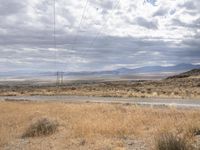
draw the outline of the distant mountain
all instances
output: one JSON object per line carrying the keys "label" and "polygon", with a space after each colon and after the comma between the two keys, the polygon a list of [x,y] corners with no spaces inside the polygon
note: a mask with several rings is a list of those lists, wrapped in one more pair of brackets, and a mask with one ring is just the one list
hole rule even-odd
{"label": "distant mountain", "polygon": [[[186,64],[178,64],[180,65],[170,66],[148,66],[137,68],[132,69],[128,68],[120,68],[115,70],[103,71],[91,71],[73,72],[64,72],[64,75],[67,76],[80,76],[78,77],[85,76],[101,76],[116,76],[131,75],[144,74],[163,73],[167,72],[178,73],[188,71],[194,69],[200,69],[200,65]],[[17,76],[19,77],[28,76],[37,77],[54,76],[57,74],[54,72],[48,72],[30,71],[22,70],[20,71],[1,72],[0,71],[0,76],[3,77],[13,77]]]}
{"label": "distant mountain", "polygon": [[17,77],[15,76],[20,77],[24,77],[28,76],[26,77],[33,76],[31,77],[44,76],[54,76],[57,74],[54,72],[46,72],[32,71],[22,70],[19,70],[15,71],[10,71],[4,72],[0,72],[0,77]]}
{"label": "distant mountain", "polygon": [[184,64],[178,64],[180,65],[170,66],[148,66],[137,68],[132,69],[128,68],[121,68],[114,70],[108,71],[104,71],[86,72],[75,72],[65,73],[65,75],[83,76],[102,75],[131,75],[144,73],[145,74],[156,73],[173,72],[175,73],[187,71],[192,69],[196,69],[200,68],[200,65]]}
{"label": "distant mountain", "polygon": [[133,70],[137,73],[154,73],[169,72],[180,72],[187,71],[193,69],[200,68],[200,65],[184,64],[178,64],[180,65],[170,66],[150,66],[138,68],[137,68]]}

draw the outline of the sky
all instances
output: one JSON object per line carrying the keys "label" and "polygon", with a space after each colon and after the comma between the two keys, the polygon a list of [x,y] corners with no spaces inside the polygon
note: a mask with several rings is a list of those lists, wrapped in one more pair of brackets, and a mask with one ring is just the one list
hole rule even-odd
{"label": "sky", "polygon": [[0,0],[0,65],[1,71],[31,70],[38,71],[83,71],[110,70],[124,67],[131,68],[135,68],[145,66],[152,66],[156,65],[167,66],[185,63],[200,64],[200,0],[87,0],[56,0],[56,13],[55,17],[56,37],[56,49],[54,43],[54,0]]}

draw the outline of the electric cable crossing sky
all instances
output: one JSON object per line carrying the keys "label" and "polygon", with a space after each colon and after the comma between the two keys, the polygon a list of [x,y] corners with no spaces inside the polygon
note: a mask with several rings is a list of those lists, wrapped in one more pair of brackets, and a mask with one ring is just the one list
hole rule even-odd
{"label": "electric cable crossing sky", "polygon": [[54,13],[53,18],[54,18],[53,21],[54,19],[53,24],[53,38],[54,42],[55,56],[55,69],[57,70],[56,75],[56,85],[58,86],[63,84],[64,82],[64,77],[63,79],[64,75],[64,72],[60,71],[59,68],[57,61],[58,61],[58,53],[56,34],[56,0],[53,0],[53,15]]}
{"label": "electric cable crossing sky", "polygon": [[[135,68],[147,66],[155,66],[159,65],[166,66],[176,65],[184,63],[191,64],[200,64],[199,42],[200,40],[200,1],[198,0],[140,0],[124,0],[119,3],[119,7],[114,9],[117,0],[83,0],[79,1],[69,0],[55,0],[50,1],[46,0],[25,0],[21,1],[13,0],[8,0],[0,2],[0,18],[4,21],[0,23],[0,47],[1,51],[0,60],[0,67],[3,72],[13,71],[30,73],[35,72],[68,72],[91,71],[111,70],[123,68]],[[56,6],[55,15],[55,35],[52,27],[54,22],[53,12]]]}

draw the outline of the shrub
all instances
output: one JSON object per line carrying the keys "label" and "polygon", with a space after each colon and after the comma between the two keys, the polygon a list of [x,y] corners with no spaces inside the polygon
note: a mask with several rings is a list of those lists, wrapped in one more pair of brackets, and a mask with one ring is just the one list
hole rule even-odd
{"label": "shrub", "polygon": [[171,133],[163,133],[159,135],[156,139],[156,150],[190,150],[190,147],[186,139],[184,138],[179,137]]}
{"label": "shrub", "polygon": [[195,125],[190,127],[188,132],[189,132],[190,135],[195,136],[200,135],[200,127],[196,125],[195,127]]}
{"label": "shrub", "polygon": [[58,122],[54,120],[51,120],[47,118],[41,118],[34,122],[30,125],[22,136],[23,138],[25,137],[29,137],[44,136],[52,134],[57,130],[58,126]]}

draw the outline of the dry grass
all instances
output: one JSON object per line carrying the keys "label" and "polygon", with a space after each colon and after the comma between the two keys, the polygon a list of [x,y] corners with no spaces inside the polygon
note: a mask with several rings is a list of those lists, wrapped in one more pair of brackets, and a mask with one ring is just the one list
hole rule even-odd
{"label": "dry grass", "polygon": [[79,81],[70,83],[62,85],[58,90],[55,85],[41,86],[35,86],[31,85],[21,86],[18,85],[14,86],[0,86],[0,95],[54,95],[58,94],[65,95],[73,95],[92,96],[115,97],[160,97],[167,98],[165,97],[178,98],[200,98],[200,82],[199,78],[178,78],[176,79],[170,79],[159,81],[109,81],[105,82],[93,81],[94,82],[87,81],[83,82]]}
{"label": "dry grass", "polygon": [[188,131],[187,135],[190,136],[199,136],[200,134],[200,124],[194,124],[196,123],[192,124],[188,127]]}
{"label": "dry grass", "polygon": [[[148,147],[153,147],[153,137],[158,133],[167,131],[177,135],[183,135],[193,141],[194,136],[189,136],[188,132],[193,132],[192,125],[196,128],[200,126],[200,110],[178,110],[170,108],[162,109],[143,108],[131,105],[111,104],[93,104],[89,103],[81,104],[70,104],[58,102],[15,102],[0,102],[0,148],[11,147],[16,150],[16,144],[22,149],[65,149],[84,149],[82,150],[91,149],[125,149],[128,147],[131,149],[143,149],[139,146],[144,146],[144,149],[151,149]],[[23,133],[25,133],[33,120],[41,118],[46,115],[49,118],[54,118],[59,122],[58,131],[49,136],[32,138],[28,138],[29,142],[26,144],[26,137],[23,142],[21,138]],[[130,140],[134,140],[134,144],[130,143]],[[143,141],[145,141],[146,145],[145,147]]]}
{"label": "dry grass", "polygon": [[39,118],[39,119],[30,124],[30,125],[22,136],[23,138],[30,137],[45,136],[55,133],[58,127],[58,125],[57,121],[49,119],[50,118]]}
{"label": "dry grass", "polygon": [[188,142],[187,139],[186,139],[182,137],[177,137],[179,136],[172,134],[174,133],[163,133],[159,135],[156,139],[156,150],[192,150],[191,146]]}

